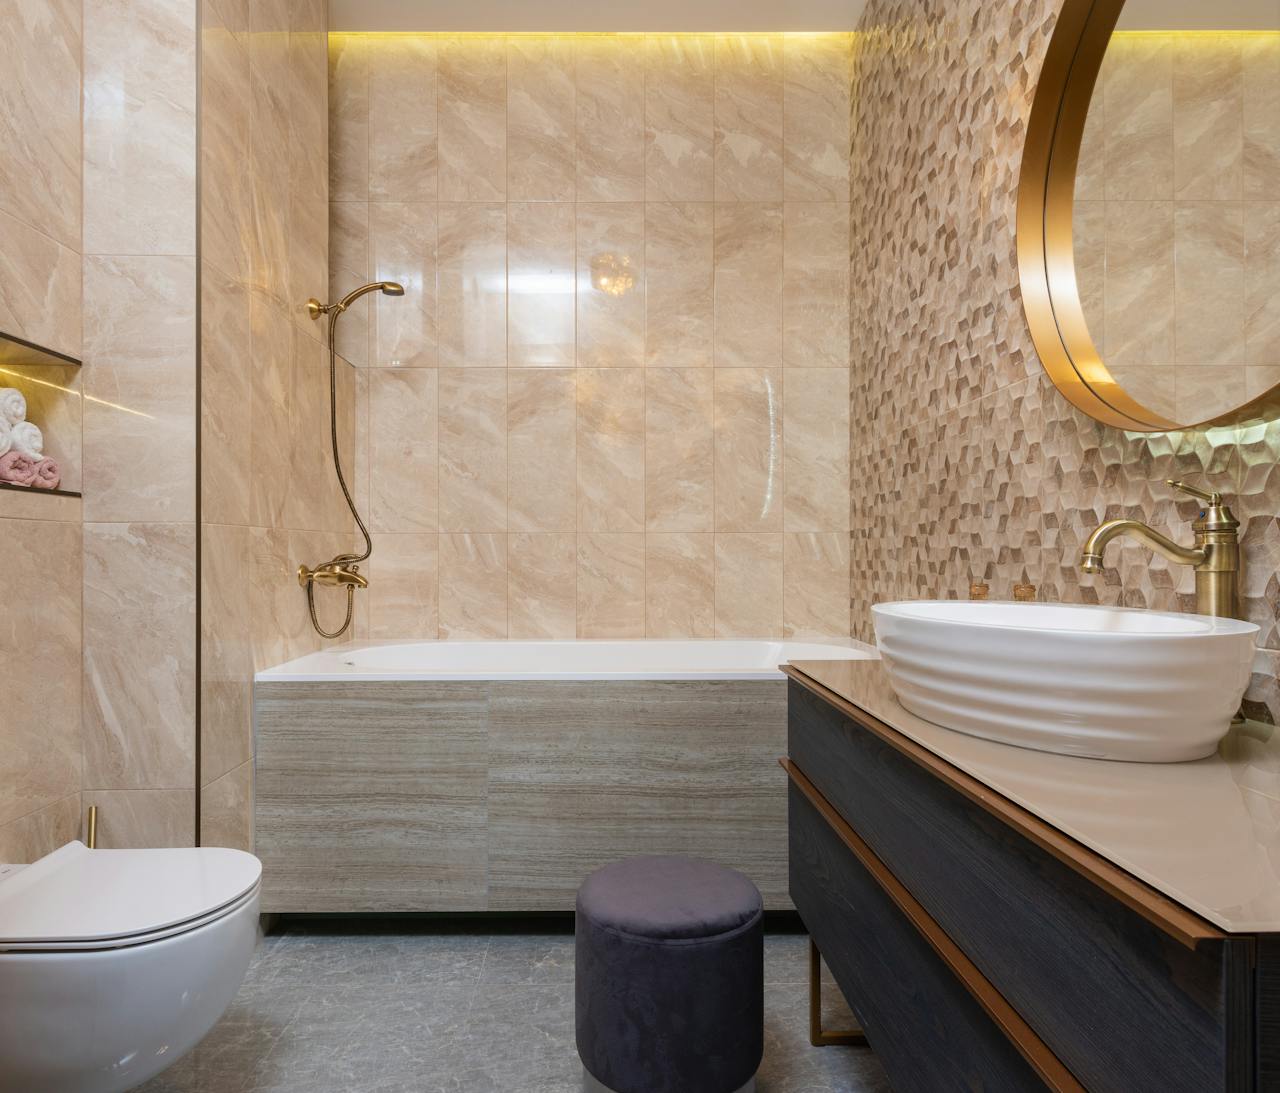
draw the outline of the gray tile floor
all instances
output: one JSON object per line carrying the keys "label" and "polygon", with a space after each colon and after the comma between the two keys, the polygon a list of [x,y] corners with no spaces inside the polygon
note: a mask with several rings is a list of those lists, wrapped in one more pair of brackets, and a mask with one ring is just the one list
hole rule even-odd
{"label": "gray tile floor", "polygon": [[[573,937],[567,933],[437,932],[385,923],[293,923],[264,939],[238,996],[222,1021],[193,1053],[141,1088],[141,1093],[579,1093],[582,1074],[573,1041]],[[807,954],[804,936],[772,933],[766,940],[766,1051],[758,1082],[759,1093],[888,1093],[889,1085],[874,1055],[864,1048],[812,1048],[807,1039]]]}

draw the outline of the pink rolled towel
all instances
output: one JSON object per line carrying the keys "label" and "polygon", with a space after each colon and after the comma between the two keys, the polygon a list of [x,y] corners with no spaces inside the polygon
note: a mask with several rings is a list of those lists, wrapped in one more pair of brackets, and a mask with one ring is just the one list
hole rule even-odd
{"label": "pink rolled towel", "polygon": [[60,483],[60,469],[56,461],[50,458],[42,458],[35,464],[33,487],[39,489],[56,489]]}
{"label": "pink rolled towel", "polygon": [[37,461],[18,451],[10,451],[0,457],[0,481],[28,487],[34,485],[37,477]]}

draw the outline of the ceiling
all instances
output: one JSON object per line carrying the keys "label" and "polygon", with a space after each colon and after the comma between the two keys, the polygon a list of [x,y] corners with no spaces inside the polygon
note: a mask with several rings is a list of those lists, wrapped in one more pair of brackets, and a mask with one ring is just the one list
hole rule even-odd
{"label": "ceiling", "polygon": [[1122,30],[1280,30],[1280,0],[1127,0],[1118,26]]}
{"label": "ceiling", "polygon": [[564,32],[853,31],[867,0],[628,0],[593,0],[456,0],[448,4],[438,0],[330,0],[330,29],[335,31]]}

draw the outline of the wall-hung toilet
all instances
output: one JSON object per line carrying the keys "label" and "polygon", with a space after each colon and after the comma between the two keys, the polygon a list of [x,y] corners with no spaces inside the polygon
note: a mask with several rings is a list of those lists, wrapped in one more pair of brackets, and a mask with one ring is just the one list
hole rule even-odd
{"label": "wall-hung toilet", "polygon": [[133,1088],[169,1066],[198,1043],[221,1016],[238,991],[257,942],[260,863],[253,855],[229,849],[209,848],[91,851],[74,841],[33,864],[0,874],[0,1092],[115,1093]]}

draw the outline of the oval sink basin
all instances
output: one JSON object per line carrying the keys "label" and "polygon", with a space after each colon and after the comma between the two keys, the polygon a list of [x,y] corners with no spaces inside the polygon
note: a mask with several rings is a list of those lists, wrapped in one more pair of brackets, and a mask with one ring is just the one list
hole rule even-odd
{"label": "oval sink basin", "polygon": [[879,604],[872,609],[879,648],[894,690],[906,710],[946,728],[1021,747],[1069,755],[1141,762],[1179,762],[1211,755],[1228,730],[1249,682],[1257,625],[1237,620],[1107,607],[989,602],[922,601]]}

